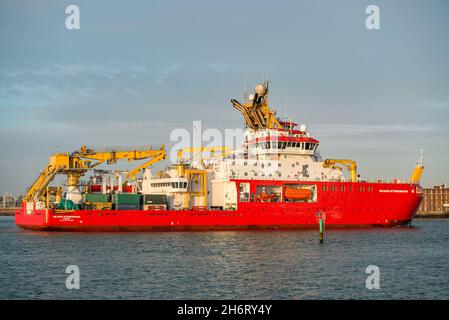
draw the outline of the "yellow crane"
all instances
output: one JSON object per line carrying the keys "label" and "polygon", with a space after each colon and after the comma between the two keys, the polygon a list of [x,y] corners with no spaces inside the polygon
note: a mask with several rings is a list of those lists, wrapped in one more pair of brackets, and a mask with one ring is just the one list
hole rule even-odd
{"label": "yellow crane", "polygon": [[[182,165],[185,158],[185,154],[191,154],[189,161],[199,155],[201,161],[205,159],[212,159],[216,158],[216,153],[219,153],[222,158],[228,155],[232,152],[231,148],[227,146],[213,146],[211,147],[192,147],[179,149],[177,153],[177,157],[178,165]],[[210,156],[208,157],[203,156],[204,153],[209,153]]]}
{"label": "yellow crane", "polygon": [[129,161],[140,160],[151,158],[150,160],[135,168],[127,173],[127,179],[135,180],[136,175],[140,173],[144,169],[166,158],[165,146],[163,144],[160,148],[146,147],[142,147],[138,148],[134,147],[126,148],[118,147],[101,150],[97,149],[89,149],[85,146],[82,146],[80,150],[72,154],[81,158],[98,161],[88,167],[90,168],[95,167],[105,162],[108,164],[115,164],[118,160],[125,159]]}
{"label": "yellow crane", "polygon": [[421,150],[421,156],[414,169],[411,176],[410,175],[409,181],[412,183],[419,184],[420,180],[424,170],[424,163],[423,150]]}
{"label": "yellow crane", "polygon": [[351,182],[357,182],[357,165],[356,161],[347,159],[326,159],[323,163],[323,167],[326,168],[330,168],[342,169],[339,167],[335,165],[339,164],[344,165],[348,170],[350,172],[350,176]]}
{"label": "yellow crane", "polygon": [[[207,205],[206,197],[207,199],[207,171],[199,169],[186,169],[184,162],[184,155],[190,153],[191,155],[190,159],[194,158],[196,154],[199,155],[201,160],[209,158],[214,158],[216,153],[219,152],[222,157],[223,157],[231,153],[231,148],[226,146],[213,146],[211,147],[195,147],[185,148],[179,149],[177,154],[178,158],[177,169],[179,177],[185,176],[189,182],[189,189],[186,193],[184,207],[189,209],[190,196],[194,195],[202,197],[202,205],[205,206]],[[198,180],[201,189],[197,192],[192,191],[193,186],[192,181]],[[210,154],[210,157],[205,158],[202,154],[206,152]]]}
{"label": "yellow crane", "polygon": [[24,202],[42,200],[47,198],[46,192],[48,186],[57,174],[65,174],[67,178],[67,187],[75,187],[79,185],[79,179],[87,171],[105,162],[108,164],[114,164],[118,160],[125,159],[129,161],[140,160],[151,158],[150,160],[134,169],[128,173],[127,178],[131,178],[134,180],[136,175],[143,169],[153,164],[166,158],[165,146],[163,144],[159,149],[151,146],[136,148],[110,148],[102,150],[92,149],[83,146],[78,150],[72,153],[58,153],[51,156],[48,164],[28,190],[24,198]]}
{"label": "yellow crane", "polygon": [[278,121],[275,116],[276,112],[271,110],[268,103],[268,81],[263,84],[258,84],[255,88],[255,92],[251,100],[242,104],[238,101],[234,99],[231,99],[231,102],[234,108],[235,108],[241,112],[245,120],[246,125],[251,128],[257,130],[257,129],[276,128],[282,128],[281,124]]}

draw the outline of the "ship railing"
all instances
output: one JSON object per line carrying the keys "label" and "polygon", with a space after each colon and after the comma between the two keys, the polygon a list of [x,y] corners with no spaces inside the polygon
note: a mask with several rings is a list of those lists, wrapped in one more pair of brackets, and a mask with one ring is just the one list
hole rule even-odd
{"label": "ship railing", "polygon": [[130,146],[110,146],[104,147],[106,146],[94,147],[90,147],[87,149],[91,149],[97,152],[126,152],[137,151],[154,150],[158,150],[162,148],[162,145],[132,145]]}
{"label": "ship railing", "polygon": [[357,182],[366,183],[402,183],[406,183],[406,181],[398,178],[394,179],[362,179]]}
{"label": "ship railing", "polygon": [[[87,148],[88,150],[92,150],[94,152],[128,152],[137,151],[156,150],[160,150],[162,147],[162,145],[133,145],[129,146],[88,146]],[[57,150],[56,148],[52,150],[54,154],[64,154],[68,155],[71,153],[66,151],[61,151],[58,146]]]}

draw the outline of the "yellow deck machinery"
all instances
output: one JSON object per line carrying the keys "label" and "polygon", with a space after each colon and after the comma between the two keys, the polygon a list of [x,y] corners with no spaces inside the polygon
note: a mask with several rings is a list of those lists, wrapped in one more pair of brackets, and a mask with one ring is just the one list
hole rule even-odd
{"label": "yellow deck machinery", "polygon": [[[207,205],[206,197],[207,199],[207,171],[203,169],[198,169],[186,168],[184,154],[191,154],[189,161],[198,156],[204,168],[204,160],[211,159],[217,159],[216,154],[218,153],[220,157],[225,157],[231,153],[231,148],[226,146],[216,146],[212,147],[197,147],[185,148],[178,150],[177,172],[179,177],[186,177],[189,182],[189,187],[185,197],[184,208],[189,208],[190,198],[193,195],[202,197],[202,207]],[[192,191],[192,181],[198,181],[201,187],[199,191]],[[203,156],[204,153],[209,153],[208,157]]]}
{"label": "yellow deck machinery", "polygon": [[58,153],[51,156],[48,164],[28,190],[24,198],[24,202],[35,201],[46,201],[50,195],[54,195],[60,198],[62,192],[62,188],[48,187],[57,174],[61,174],[66,175],[66,183],[68,191],[74,188],[78,188],[80,184],[80,177],[84,175],[87,171],[103,163],[114,164],[119,160],[126,160],[130,161],[151,159],[148,161],[128,172],[127,179],[135,180],[136,175],[146,168],[166,158],[165,145],[158,147],[149,146],[134,148],[123,148],[93,149],[83,146],[77,151],[70,153]]}
{"label": "yellow deck machinery", "polygon": [[421,150],[421,154],[420,158],[415,167],[413,172],[409,179],[410,182],[412,183],[419,184],[420,182],[420,180],[424,170],[424,161],[423,150]]}
{"label": "yellow deck machinery", "polygon": [[247,126],[251,128],[256,130],[260,129],[275,128],[282,128],[281,124],[278,121],[275,116],[276,112],[271,110],[269,107],[268,94],[268,80],[263,84],[258,84],[255,88],[255,93],[248,98],[250,99],[245,99],[245,103],[243,104],[236,100],[232,98],[231,102],[234,107],[241,112],[245,120]]}
{"label": "yellow deck machinery", "polygon": [[326,159],[323,163],[323,167],[326,168],[330,168],[337,169],[341,170],[341,167],[337,166],[339,164],[345,166],[348,170],[350,174],[351,183],[352,182],[357,182],[357,165],[356,161],[347,159]]}

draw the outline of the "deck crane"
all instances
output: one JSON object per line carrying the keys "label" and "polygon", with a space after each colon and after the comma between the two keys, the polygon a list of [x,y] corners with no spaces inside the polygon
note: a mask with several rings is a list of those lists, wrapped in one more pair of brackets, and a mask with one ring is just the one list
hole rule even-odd
{"label": "deck crane", "polygon": [[[189,207],[190,197],[192,195],[200,196],[202,199],[202,205],[206,207],[207,189],[207,171],[202,169],[196,169],[186,168],[184,155],[189,154],[191,155],[189,159],[192,160],[199,154],[200,160],[204,168],[204,159],[215,159],[218,152],[221,157],[225,157],[231,153],[231,148],[227,146],[213,146],[211,147],[195,147],[185,148],[179,149],[177,154],[178,160],[177,166],[178,176],[185,176],[190,182],[196,180],[200,183],[200,190],[197,192],[192,191],[192,183],[190,183],[189,188],[185,195],[185,200],[184,207],[187,208]],[[209,153],[209,157],[204,157],[202,153]]]}
{"label": "deck crane", "polygon": [[412,183],[419,184],[420,182],[420,180],[424,170],[424,156],[423,154],[424,150],[421,150],[421,155],[416,165],[412,174],[409,179],[410,182]]}
{"label": "deck crane", "polygon": [[346,167],[350,173],[350,176],[351,182],[357,182],[357,165],[356,161],[347,159],[326,159],[323,163],[323,167],[326,168],[340,169],[342,168],[335,165],[340,164]]}
{"label": "deck crane", "polygon": [[242,104],[238,101],[234,99],[231,100],[233,107],[241,112],[245,120],[246,125],[251,128],[256,130],[260,129],[273,128],[282,128],[281,124],[278,121],[275,116],[276,112],[270,109],[268,103],[268,81],[262,84],[258,84],[255,88],[254,96],[252,94],[250,101]]}
{"label": "deck crane", "polygon": [[48,164],[28,190],[24,198],[24,202],[33,201],[44,201],[47,197],[48,186],[53,180],[57,174],[63,174],[67,176],[66,183],[68,193],[78,191],[80,177],[84,175],[87,171],[94,168],[103,163],[114,164],[119,160],[125,159],[130,161],[151,159],[128,172],[127,179],[135,180],[136,175],[140,173],[143,169],[152,165],[166,158],[165,145],[159,147],[147,146],[143,147],[117,148],[113,147],[105,149],[94,149],[83,146],[77,151],[70,153],[58,153],[51,156]]}
{"label": "deck crane", "polygon": [[[219,157],[225,157],[231,154],[232,151],[230,147],[226,146],[213,146],[209,147],[193,147],[183,148],[179,149],[177,153],[178,169],[179,170],[183,163],[187,161],[191,161],[195,158],[199,156],[201,162],[203,165],[203,160],[212,159],[217,159],[217,152]],[[185,154],[190,154],[190,157],[187,159],[185,158]],[[202,154],[209,153],[210,156],[206,157]],[[178,174],[182,175],[182,171]]]}

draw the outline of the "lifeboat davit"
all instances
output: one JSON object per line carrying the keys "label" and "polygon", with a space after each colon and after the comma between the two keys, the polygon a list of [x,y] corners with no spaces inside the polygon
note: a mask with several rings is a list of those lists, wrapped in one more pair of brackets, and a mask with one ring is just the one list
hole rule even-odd
{"label": "lifeboat davit", "polygon": [[265,192],[261,192],[257,197],[259,201],[266,202],[270,202],[277,198],[279,196],[275,194],[266,194]]}
{"label": "lifeboat davit", "polygon": [[284,190],[284,197],[285,199],[294,200],[307,200],[311,198],[312,192],[310,189],[305,188],[301,188],[285,187]]}

